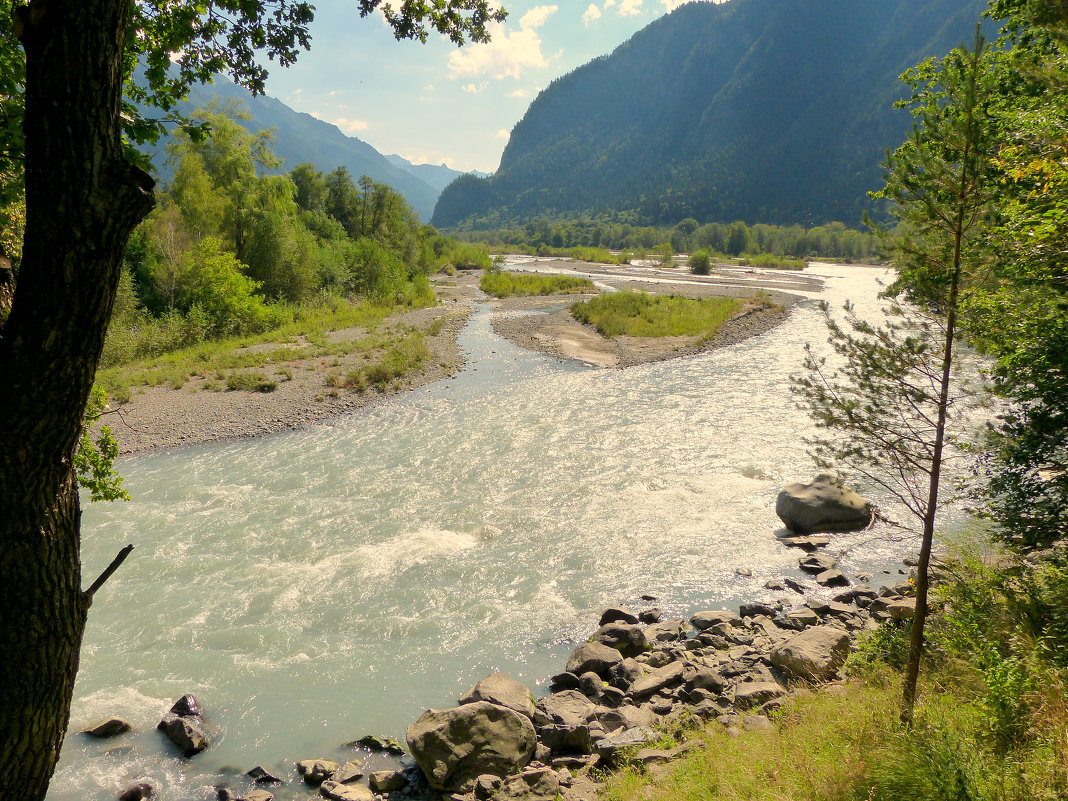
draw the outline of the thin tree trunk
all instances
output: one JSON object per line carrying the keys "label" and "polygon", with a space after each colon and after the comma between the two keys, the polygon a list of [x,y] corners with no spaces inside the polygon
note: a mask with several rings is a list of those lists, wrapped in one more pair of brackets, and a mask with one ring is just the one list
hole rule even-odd
{"label": "thin tree trunk", "polygon": [[0,332],[0,404],[5,420],[0,429],[0,627],[5,679],[4,725],[0,729],[0,797],[6,801],[37,801],[44,797],[62,745],[90,597],[81,590],[79,508],[72,461],[85,405],[101,352],[128,234],[152,207],[151,178],[125,162],[119,132],[123,47],[128,0],[38,0],[15,11],[15,29],[26,51],[26,225],[22,261],[9,316]]}

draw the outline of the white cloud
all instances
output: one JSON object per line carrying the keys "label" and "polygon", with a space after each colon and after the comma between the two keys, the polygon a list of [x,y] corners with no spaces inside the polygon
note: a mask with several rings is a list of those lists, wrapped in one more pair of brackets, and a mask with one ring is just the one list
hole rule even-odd
{"label": "white cloud", "polygon": [[643,0],[620,0],[619,9],[620,16],[635,16],[640,14]]}
{"label": "white cloud", "polygon": [[606,10],[610,8],[616,4],[615,0],[605,0],[603,8]]}
{"label": "white cloud", "polygon": [[[369,123],[356,119],[337,118],[330,121],[340,129],[349,133],[353,134],[359,131],[366,131],[369,127]],[[320,115],[313,115],[318,117]]]}
{"label": "white cloud", "polygon": [[508,77],[519,78],[525,69],[547,67],[547,62],[541,50],[542,42],[536,31],[558,9],[558,5],[535,6],[520,19],[520,30],[506,33],[504,25],[490,25],[492,37],[488,43],[477,43],[463,49],[454,50],[449,56],[449,69],[452,77],[488,74],[497,79]]}
{"label": "white cloud", "polygon": [[583,22],[587,28],[590,24],[590,23],[598,19],[603,15],[596,4],[591,3],[582,16]]}
{"label": "white cloud", "polygon": [[497,135],[498,139],[499,138],[507,140],[510,136],[510,132],[507,130],[502,128],[498,130]]}
{"label": "white cloud", "polygon": [[522,99],[529,96],[529,91],[522,89],[517,89],[508,93],[509,98],[510,97]]}
{"label": "white cloud", "polygon": [[539,27],[544,24],[549,17],[558,11],[558,5],[549,5],[537,6],[526,13],[520,20],[520,30],[531,30]]}
{"label": "white cloud", "polygon": [[471,82],[461,87],[465,93],[474,94],[480,93],[488,87],[489,83],[485,82],[478,84]]}

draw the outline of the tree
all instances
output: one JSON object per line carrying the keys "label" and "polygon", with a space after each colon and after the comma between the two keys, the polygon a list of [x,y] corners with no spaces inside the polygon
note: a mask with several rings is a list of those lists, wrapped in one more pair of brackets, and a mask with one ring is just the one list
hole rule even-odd
{"label": "tree", "polygon": [[[129,552],[126,548],[87,590],[81,587],[79,503],[74,470],[75,450],[115,296],[125,246],[131,231],[153,206],[153,180],[135,162],[127,142],[146,140],[162,131],[165,121],[138,113],[133,101],[169,112],[188,86],[222,70],[253,91],[262,91],[266,70],[256,57],[258,50],[285,67],[308,45],[312,4],[290,0],[41,0],[0,0],[0,172],[7,197],[25,194],[26,217],[21,258],[13,293],[0,312],[0,405],[6,416],[0,433],[0,637],[5,653],[5,724],[0,730],[0,797],[14,801],[37,801],[45,796],[65,732],[83,632],[93,595]],[[444,0],[430,4],[356,0],[361,16],[380,10],[398,38],[423,40],[436,30],[458,43],[487,40],[487,23],[505,17],[485,0]],[[136,86],[131,78],[140,59],[145,83]]]}
{"label": "tree", "polygon": [[902,76],[912,89],[912,98],[904,103],[917,119],[909,139],[887,157],[886,187],[875,196],[889,200],[899,224],[891,243],[900,276],[887,292],[913,302],[915,311],[907,313],[898,306],[902,320],[877,328],[849,314],[851,333],[829,320],[832,346],[842,360],[841,373],[829,372],[825,361],[810,354],[806,360],[807,374],[797,379],[796,389],[818,426],[840,434],[815,441],[816,458],[824,464],[845,464],[889,491],[910,511],[921,525],[921,545],[916,572],[916,599],[902,699],[902,721],[912,722],[928,604],[928,570],[937,518],[948,421],[954,402],[953,366],[962,281],[979,258],[981,225],[989,206],[992,183],[989,169],[991,126],[987,105],[990,97],[987,50],[977,27],[974,49],[957,48],[942,59],[928,59]]}

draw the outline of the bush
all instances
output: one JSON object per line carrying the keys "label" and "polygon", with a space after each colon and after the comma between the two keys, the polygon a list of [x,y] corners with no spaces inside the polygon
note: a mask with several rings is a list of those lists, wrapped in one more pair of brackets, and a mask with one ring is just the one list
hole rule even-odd
{"label": "bush", "polygon": [[708,250],[697,250],[689,256],[688,265],[690,269],[691,273],[699,275],[709,275],[711,271],[711,260]]}
{"label": "bush", "polygon": [[226,380],[226,385],[229,390],[238,391],[261,392],[273,392],[277,387],[277,383],[261,373],[257,372],[240,372],[230,374]]}
{"label": "bush", "polygon": [[546,275],[509,272],[490,271],[483,275],[479,285],[482,291],[499,298],[514,296],[540,296],[564,293],[587,292],[593,293],[596,289],[590,280],[580,276]]}

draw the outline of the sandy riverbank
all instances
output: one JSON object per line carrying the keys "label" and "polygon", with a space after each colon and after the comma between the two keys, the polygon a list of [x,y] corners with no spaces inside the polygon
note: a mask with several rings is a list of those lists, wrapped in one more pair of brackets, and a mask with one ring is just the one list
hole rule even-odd
{"label": "sandy riverbank", "polygon": [[[442,321],[438,333],[426,337],[429,354],[422,370],[394,383],[388,391],[358,391],[330,386],[330,375],[344,374],[359,362],[357,354],[288,360],[271,367],[292,375],[290,380],[280,380],[273,392],[212,391],[206,378],[191,378],[180,390],[164,386],[135,388],[130,400],[106,417],[124,456],[151,450],[265,435],[298,428],[368,406],[390,395],[446,378],[462,368],[465,359],[456,341],[477,300],[486,300],[478,289],[480,273],[461,273],[453,277],[438,276],[434,283],[441,305],[399,314],[384,321],[383,326],[428,331],[436,321]],[[624,367],[678,357],[730,344],[764,332],[783,320],[797,296],[775,291],[769,294],[777,306],[746,309],[727,324],[714,340],[699,345],[694,338],[649,339],[622,337],[610,340],[572,319],[566,306],[590,295],[578,295],[492,300],[494,331],[522,347],[599,366]],[[754,294],[751,287],[715,287],[685,283],[652,283],[607,277],[596,281],[616,287],[699,296],[728,294],[746,298]],[[367,335],[360,328],[332,332],[330,338],[335,341]]]}

